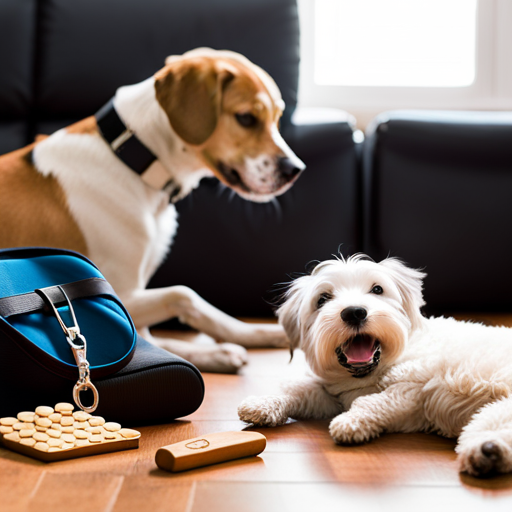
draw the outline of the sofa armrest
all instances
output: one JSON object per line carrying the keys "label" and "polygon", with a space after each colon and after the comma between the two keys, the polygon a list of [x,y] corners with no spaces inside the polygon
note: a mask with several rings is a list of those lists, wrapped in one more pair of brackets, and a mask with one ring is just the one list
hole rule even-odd
{"label": "sofa armrest", "polygon": [[335,154],[352,146],[354,142],[355,118],[350,114],[340,109],[328,108],[315,108],[301,107],[296,109],[292,117],[291,123],[283,127],[282,132],[283,136],[297,154],[306,160],[318,156],[322,157],[328,154]]}

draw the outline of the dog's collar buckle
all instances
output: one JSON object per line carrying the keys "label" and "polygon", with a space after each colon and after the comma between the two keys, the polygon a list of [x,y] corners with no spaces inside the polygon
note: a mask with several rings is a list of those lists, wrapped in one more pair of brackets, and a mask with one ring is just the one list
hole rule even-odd
{"label": "dog's collar buckle", "polygon": [[120,134],[117,138],[110,143],[111,149],[116,153],[118,152],[119,148],[133,136],[134,136],[134,132],[128,128]]}

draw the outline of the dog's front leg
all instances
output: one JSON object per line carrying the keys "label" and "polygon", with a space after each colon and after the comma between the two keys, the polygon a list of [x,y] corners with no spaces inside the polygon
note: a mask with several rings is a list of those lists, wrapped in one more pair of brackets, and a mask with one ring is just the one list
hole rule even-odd
{"label": "dog's front leg", "polygon": [[420,430],[424,426],[425,420],[422,403],[419,399],[421,386],[410,383],[400,383],[392,386],[381,392],[359,397],[352,404],[349,410],[339,415],[332,420],[329,429],[331,435],[336,443],[343,444],[362,443],[377,437],[383,432],[414,432]]}
{"label": "dog's front leg", "polygon": [[247,348],[266,347],[284,347],[288,345],[288,341],[281,326],[274,324],[250,324],[242,322],[222,312],[210,304],[189,288],[185,286],[174,286],[165,288],[138,290],[128,297],[123,299],[128,310],[132,316],[137,327],[146,327],[177,317],[182,322],[212,337],[216,340],[241,345]]}
{"label": "dog's front leg", "polygon": [[512,398],[503,398],[481,408],[471,419],[469,423],[464,427],[458,441],[457,449],[460,472],[465,471],[475,476],[484,476],[494,473],[507,473],[512,472]]}
{"label": "dog's front leg", "polygon": [[251,396],[245,399],[238,408],[238,415],[242,421],[256,425],[272,427],[285,424],[289,418],[298,419],[320,419],[332,417],[340,412],[341,407],[323,388],[319,382],[313,379],[308,379],[288,385],[285,394],[264,396],[259,397]]}

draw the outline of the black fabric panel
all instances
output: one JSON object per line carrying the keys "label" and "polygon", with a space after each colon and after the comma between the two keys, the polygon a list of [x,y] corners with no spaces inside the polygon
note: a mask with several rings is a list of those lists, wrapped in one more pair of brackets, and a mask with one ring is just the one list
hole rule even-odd
{"label": "black fabric panel", "polygon": [[202,46],[238,51],[266,69],[276,80],[289,107],[294,107],[296,100],[299,54],[298,16],[295,0],[215,0],[192,0],[185,2],[177,0],[73,0],[44,0],[41,5],[41,35],[40,40],[41,54],[38,99],[38,106],[42,119],[91,115],[110,98],[118,87],[138,82],[151,76],[164,65],[165,57]]}
{"label": "black fabric panel", "polygon": [[[147,424],[165,423],[192,413],[201,405],[204,395],[204,384],[200,373],[193,365],[178,357],[154,346],[139,337],[133,358],[122,370],[107,378],[93,381],[99,392],[100,403],[95,413],[113,421],[118,421],[128,426]],[[0,331],[0,383],[3,390],[0,406],[0,416],[14,416],[22,410],[34,410],[39,405],[52,405],[62,401],[73,403],[72,392],[75,381],[62,378],[50,372],[25,354],[13,340],[7,332]],[[87,392],[81,394],[82,401],[87,404]],[[11,386],[12,382],[17,382],[16,387]],[[8,324],[2,323],[2,327]]]}
{"label": "black fabric panel", "polygon": [[[111,379],[98,383],[98,390],[102,401],[95,414],[111,418],[124,424],[139,425],[145,425],[170,422],[177,418],[181,418],[194,412],[202,402],[205,390],[200,386],[201,378],[191,367],[185,363],[168,364],[160,367],[144,369],[137,373]],[[132,411],[136,403],[137,412]]]}
{"label": "black fabric panel", "polygon": [[11,122],[0,122],[0,155],[13,151],[22,147],[29,143],[27,139],[27,134],[29,130],[28,123],[23,121],[13,121]]}
{"label": "black fabric panel", "polygon": [[97,382],[97,386],[101,400],[97,414],[114,418],[118,421],[141,425],[168,422],[188,415],[198,409],[204,399],[204,383],[200,372],[190,363],[175,355],[158,348],[139,337],[133,358],[124,368],[111,377]]}
{"label": "black fabric panel", "polygon": [[390,255],[401,257],[412,266],[424,268],[428,274],[425,287],[427,311],[438,312],[458,310],[511,310],[512,300],[509,290],[512,286],[512,238],[509,234],[512,215],[512,113],[490,113],[412,112],[383,115],[367,135],[364,158],[365,252],[378,260]]}
{"label": "black fabric panel", "polygon": [[289,281],[291,273],[303,271],[309,260],[330,258],[342,242],[343,253],[349,254],[360,250],[358,203],[358,171],[355,146],[352,137],[352,130],[347,123],[327,123],[291,127],[285,134],[290,145],[309,166],[291,189],[271,203],[258,204],[245,201],[214,180],[204,180],[198,189],[177,204],[179,215],[179,229],[169,256],[150,283],[153,288],[178,284],[187,285],[216,306],[234,316],[270,316],[274,308],[266,302],[276,297],[274,285]]}
{"label": "black fabric panel", "polygon": [[0,32],[2,39],[0,50],[0,120],[17,119],[27,114],[32,103],[33,76],[36,10],[36,0],[0,0]]}

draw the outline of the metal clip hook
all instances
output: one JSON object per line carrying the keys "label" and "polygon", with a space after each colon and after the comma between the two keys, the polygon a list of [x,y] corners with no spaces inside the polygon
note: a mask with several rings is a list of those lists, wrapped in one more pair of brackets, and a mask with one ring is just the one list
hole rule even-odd
{"label": "metal clip hook", "polygon": [[[73,325],[69,327],[66,325],[52,301],[42,288],[36,291],[42,295],[48,300],[44,301],[53,308],[53,312],[65,334],[66,339],[72,350],[79,372],[79,378],[73,389],[73,399],[78,407],[88,413],[95,411],[99,403],[99,394],[96,388],[90,379],[90,368],[87,359],[87,343],[85,337],[81,334],[71,302],[61,286],[58,287],[65,299],[70,313]],[[88,407],[83,405],[80,399],[80,393],[89,389],[93,392],[93,404]]]}

